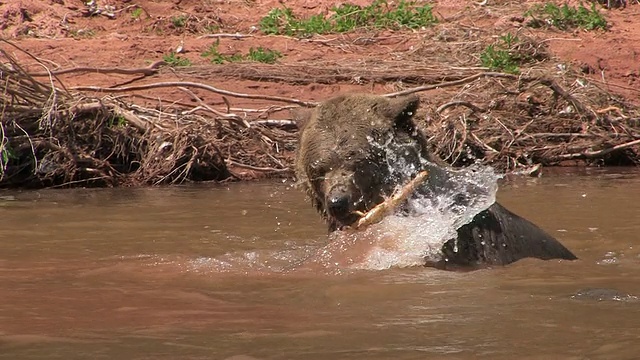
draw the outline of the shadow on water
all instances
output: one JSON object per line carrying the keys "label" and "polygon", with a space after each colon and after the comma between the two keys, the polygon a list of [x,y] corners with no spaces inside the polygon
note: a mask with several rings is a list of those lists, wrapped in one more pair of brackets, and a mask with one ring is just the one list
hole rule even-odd
{"label": "shadow on water", "polygon": [[[542,226],[575,252],[582,259],[577,262],[524,260],[507,267],[460,273],[416,267],[378,271],[347,270],[326,272],[326,267],[300,267],[301,263],[327,244],[326,229],[300,191],[280,182],[143,189],[86,189],[22,192],[0,192],[0,359],[226,359],[365,359],[515,359],[561,358],[566,359],[633,359],[639,351],[640,302],[618,300],[640,294],[640,246],[637,235],[640,231],[640,172],[591,170],[587,173],[545,173],[545,177],[505,179],[497,198],[507,207]],[[614,292],[582,289],[610,289]]]}

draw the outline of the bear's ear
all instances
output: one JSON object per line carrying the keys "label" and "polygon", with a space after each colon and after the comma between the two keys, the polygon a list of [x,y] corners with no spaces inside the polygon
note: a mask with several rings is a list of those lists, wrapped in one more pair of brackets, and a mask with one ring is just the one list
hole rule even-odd
{"label": "bear's ear", "polygon": [[386,115],[400,122],[408,120],[415,114],[419,105],[420,101],[419,97],[414,94],[393,98],[389,100],[388,114]]}
{"label": "bear's ear", "polygon": [[303,131],[302,130],[309,121],[312,115],[313,111],[313,109],[305,108],[301,107],[299,108],[291,109],[290,111],[293,118],[297,126],[299,131]]}

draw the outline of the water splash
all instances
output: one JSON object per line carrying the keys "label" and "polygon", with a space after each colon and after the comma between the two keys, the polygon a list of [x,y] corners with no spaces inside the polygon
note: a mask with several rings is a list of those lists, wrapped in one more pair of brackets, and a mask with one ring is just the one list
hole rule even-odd
{"label": "water splash", "polygon": [[457,237],[457,229],[468,223],[479,213],[491,206],[495,201],[498,177],[491,168],[475,166],[460,170],[447,170],[448,178],[442,192],[427,191],[410,199],[406,208],[400,213],[390,215],[384,218],[380,223],[372,225],[361,231],[342,231],[331,234],[329,244],[319,250],[317,262],[322,263],[326,268],[345,267],[355,269],[380,270],[395,267],[421,266],[427,263],[435,263],[441,260],[441,248],[446,241]]}
{"label": "water splash", "polygon": [[462,169],[444,169],[430,162],[419,154],[419,145],[416,141],[400,141],[392,136],[381,141],[369,140],[374,147],[384,152],[386,156],[390,182],[404,184],[420,170],[428,169],[437,180],[427,181],[409,201],[407,206],[401,213],[388,216],[379,223],[357,232],[337,232],[331,235],[332,243],[321,250],[320,260],[327,266],[337,266],[346,265],[351,268],[377,270],[399,267],[418,266],[430,262],[435,263],[441,260],[441,249],[444,243],[457,237],[457,229],[471,221],[476,215],[495,203],[499,177],[492,168],[476,164]]}

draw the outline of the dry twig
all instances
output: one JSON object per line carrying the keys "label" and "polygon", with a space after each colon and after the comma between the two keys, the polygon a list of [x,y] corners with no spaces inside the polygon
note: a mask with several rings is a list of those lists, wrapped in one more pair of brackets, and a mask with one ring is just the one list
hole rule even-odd
{"label": "dry twig", "polygon": [[141,74],[145,76],[150,76],[156,74],[161,66],[166,65],[166,62],[162,61],[157,61],[144,68],[121,69],[123,68],[107,68],[85,67],[76,67],[67,69],[53,70],[45,72],[30,73],[29,75],[37,77],[40,76],[61,75],[70,73],[83,72],[87,72],[101,74],[121,74],[126,75]]}
{"label": "dry twig", "polygon": [[306,107],[313,107],[317,105],[317,102],[299,100],[294,98],[290,98],[275,96],[239,93],[216,88],[212,86],[200,83],[190,82],[160,82],[150,84],[113,88],[109,88],[94,86],[80,86],[72,88],[72,90],[81,91],[89,91],[109,93],[122,92],[131,92],[150,89],[168,87],[189,87],[198,88],[213,92],[218,94],[241,98],[260,100],[264,100],[296,104]]}
{"label": "dry twig", "polygon": [[358,213],[362,216],[355,225],[355,229],[361,229],[381,221],[385,216],[392,213],[415,192],[418,187],[428,178],[428,171],[421,171],[409,182],[387,199],[370,210],[366,214]]}

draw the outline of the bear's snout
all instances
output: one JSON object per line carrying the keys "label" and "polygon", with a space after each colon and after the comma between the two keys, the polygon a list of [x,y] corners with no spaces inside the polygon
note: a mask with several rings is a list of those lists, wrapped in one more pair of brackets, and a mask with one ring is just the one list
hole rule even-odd
{"label": "bear's snout", "polygon": [[326,206],[329,213],[332,217],[339,219],[343,219],[347,217],[352,213],[350,204],[351,200],[351,197],[346,187],[341,185],[337,185],[330,189],[327,195],[326,200]]}

